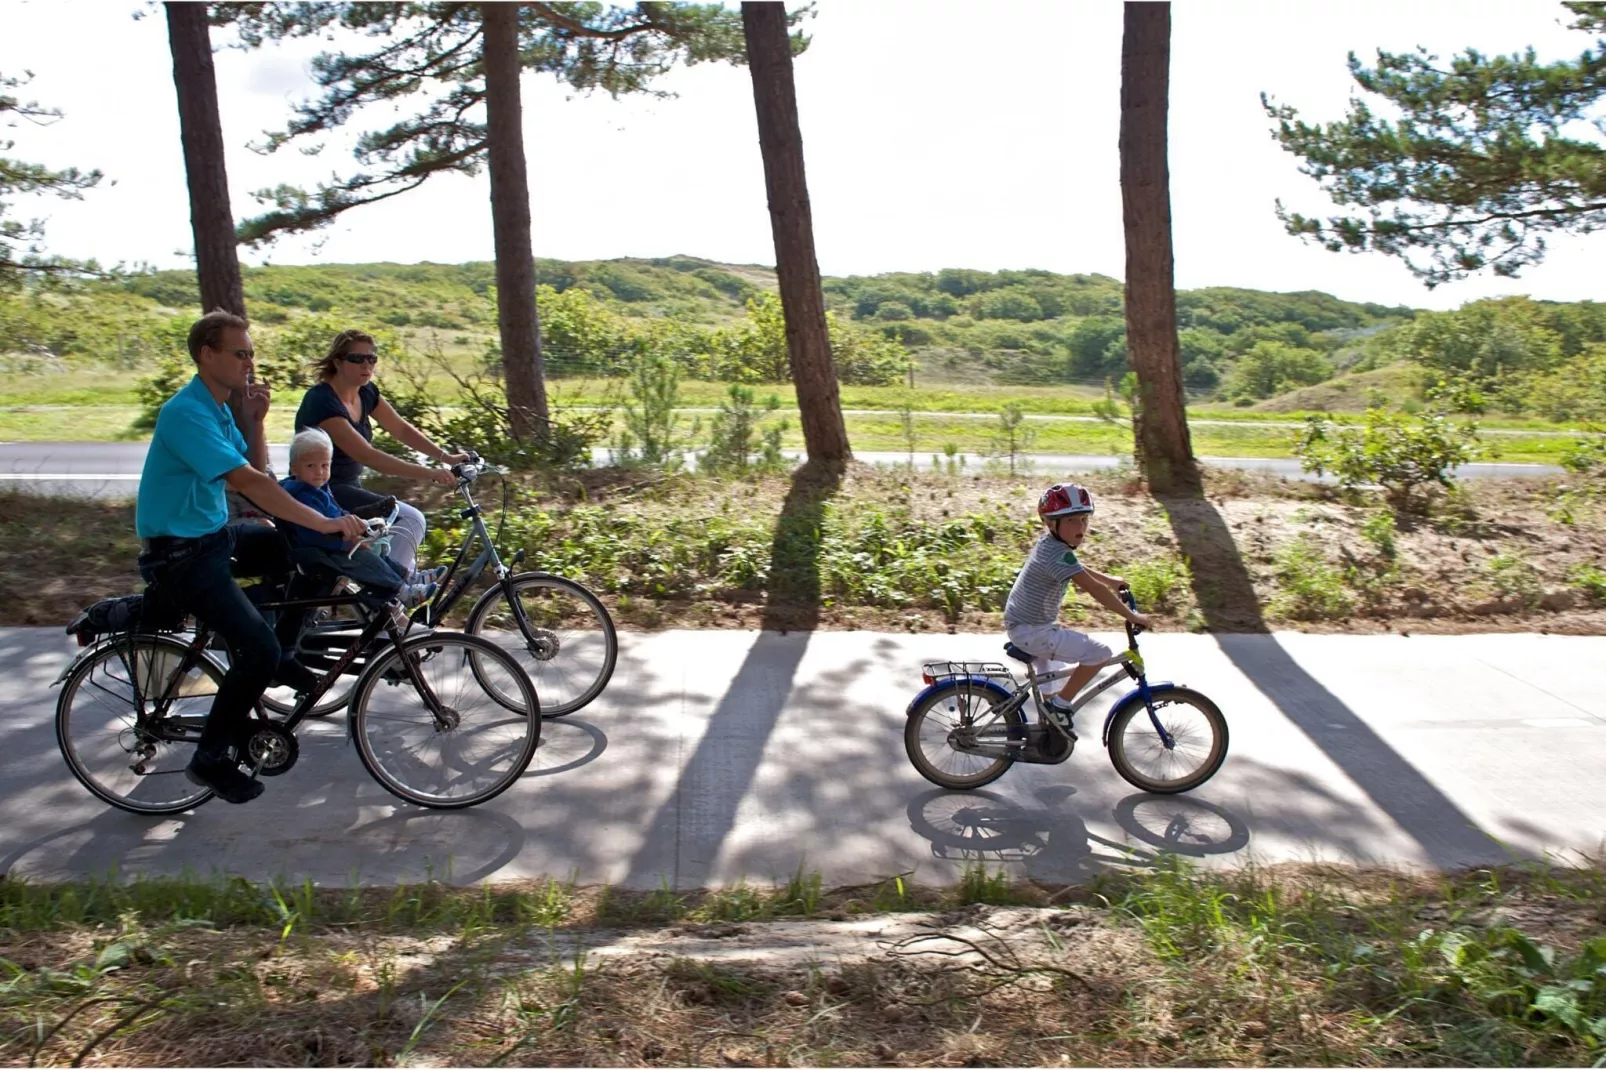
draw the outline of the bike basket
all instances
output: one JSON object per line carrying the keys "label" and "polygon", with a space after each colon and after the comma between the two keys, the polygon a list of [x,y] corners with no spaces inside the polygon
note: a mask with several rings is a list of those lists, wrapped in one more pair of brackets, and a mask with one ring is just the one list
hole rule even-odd
{"label": "bike basket", "polygon": [[992,662],[961,662],[943,661],[924,664],[922,678],[927,683],[935,683],[942,680],[960,677],[980,677],[1007,680],[1013,685],[1014,679],[1012,672],[1003,664]]}

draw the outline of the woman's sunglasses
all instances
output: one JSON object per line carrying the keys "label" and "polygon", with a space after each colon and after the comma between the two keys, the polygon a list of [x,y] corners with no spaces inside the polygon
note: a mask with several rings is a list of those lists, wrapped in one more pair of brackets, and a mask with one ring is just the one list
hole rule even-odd
{"label": "woman's sunglasses", "polygon": [[377,365],[379,358],[377,354],[353,354],[350,353],[342,355],[342,359],[349,364],[360,364]]}

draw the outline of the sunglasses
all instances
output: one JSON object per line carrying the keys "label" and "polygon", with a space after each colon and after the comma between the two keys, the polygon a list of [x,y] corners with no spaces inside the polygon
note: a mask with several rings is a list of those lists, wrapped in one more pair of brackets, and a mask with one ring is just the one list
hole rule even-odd
{"label": "sunglasses", "polygon": [[377,354],[353,354],[349,353],[342,355],[341,359],[350,364],[367,364],[372,366],[377,364],[379,357]]}
{"label": "sunglasses", "polygon": [[215,351],[229,353],[241,360],[254,360],[256,352],[252,349],[242,349],[229,350],[219,349]]}

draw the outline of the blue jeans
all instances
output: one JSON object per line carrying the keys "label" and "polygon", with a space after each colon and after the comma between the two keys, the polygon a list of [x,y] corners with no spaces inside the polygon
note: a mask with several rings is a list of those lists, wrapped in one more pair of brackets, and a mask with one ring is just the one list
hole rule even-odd
{"label": "blue jeans", "polygon": [[140,574],[171,607],[193,615],[227,643],[230,665],[220,684],[197,749],[215,754],[241,741],[253,708],[288,655],[282,653],[280,640],[234,579],[234,575],[282,577],[290,567],[281,533],[263,525],[246,524],[226,527],[199,539],[153,540],[152,552],[140,556]]}

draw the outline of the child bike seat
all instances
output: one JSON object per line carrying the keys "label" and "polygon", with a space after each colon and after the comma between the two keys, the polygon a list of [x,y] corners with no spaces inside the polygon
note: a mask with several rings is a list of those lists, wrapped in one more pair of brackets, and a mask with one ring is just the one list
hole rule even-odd
{"label": "child bike seat", "polygon": [[1006,654],[1012,658],[1020,661],[1029,665],[1034,657],[1011,642],[1006,642],[1004,647]]}

